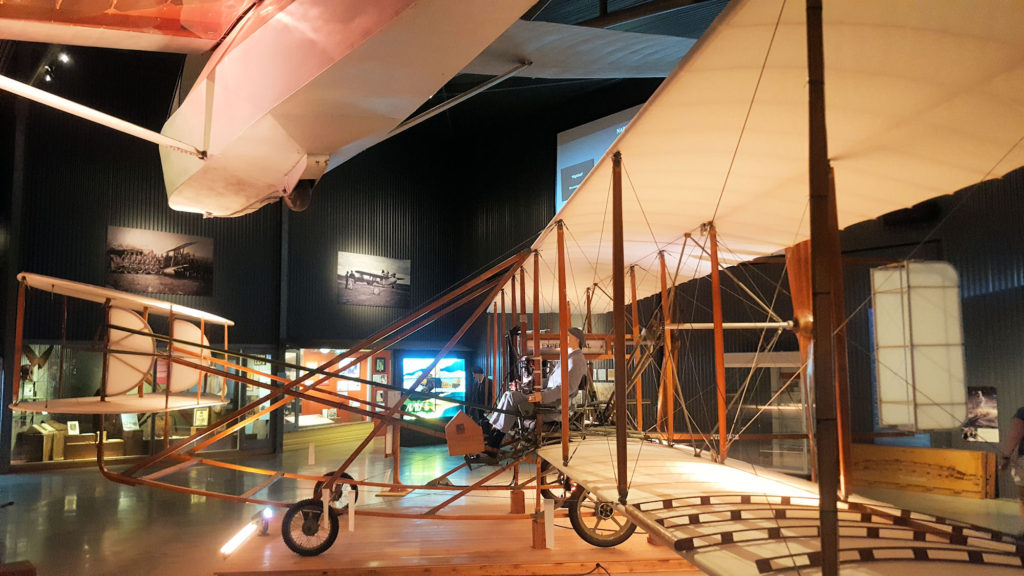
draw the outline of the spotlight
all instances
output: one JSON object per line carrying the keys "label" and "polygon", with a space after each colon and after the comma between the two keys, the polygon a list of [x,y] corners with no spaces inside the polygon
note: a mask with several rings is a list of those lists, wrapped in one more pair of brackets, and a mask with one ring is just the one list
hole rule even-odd
{"label": "spotlight", "polygon": [[269,528],[269,522],[273,518],[274,512],[272,508],[267,507],[255,513],[247,524],[226,543],[220,548],[220,553],[225,557],[230,555],[243,543],[255,533],[259,531],[260,535],[267,535]]}
{"label": "spotlight", "polygon": [[225,544],[220,548],[220,553],[225,557],[231,555],[239,546],[256,532],[257,526],[255,522],[249,522]]}
{"label": "spotlight", "polygon": [[270,520],[273,518],[274,512],[271,507],[267,507],[255,515],[254,516],[254,521],[258,521],[260,530],[259,533],[262,537],[268,534]]}
{"label": "spotlight", "polygon": [[70,58],[67,54],[67,53],[62,52],[58,55],[58,59],[61,63],[66,64],[70,63]]}

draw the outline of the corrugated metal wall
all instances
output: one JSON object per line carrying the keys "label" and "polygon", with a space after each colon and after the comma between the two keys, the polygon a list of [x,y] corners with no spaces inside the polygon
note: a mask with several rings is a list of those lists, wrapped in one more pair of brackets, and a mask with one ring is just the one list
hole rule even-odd
{"label": "corrugated metal wall", "polygon": [[[267,344],[276,343],[280,218],[276,205],[237,219],[204,219],[201,215],[175,212],[167,206],[157,146],[42,106],[31,104],[28,123],[21,264],[22,270],[99,285],[104,284],[106,268],[105,250],[108,225],[213,238],[215,265],[212,296],[156,296],[230,318],[238,323],[229,336],[234,343]],[[77,49],[73,54],[82,76],[73,76],[71,71],[57,79],[64,84],[61,94],[103,110],[116,103],[119,117],[158,130],[164,121],[180,60],[178,56],[125,54]],[[42,305],[29,311],[26,338],[52,338],[59,333],[59,306]],[[95,322],[72,318],[70,340],[89,340],[95,337]],[[114,87],[132,87],[130,95],[116,92]],[[91,65],[90,57],[102,60],[102,65]],[[221,334],[210,334],[212,340],[221,340]]]}
{"label": "corrugated metal wall", "polygon": [[[375,147],[328,173],[316,188],[310,208],[306,212],[289,214],[289,262],[288,341],[290,345],[308,346],[328,342],[340,345],[351,343],[404,316],[417,306],[424,303],[453,283],[460,237],[459,199],[444,183],[449,166],[444,153],[448,146],[428,139],[414,129]],[[337,264],[339,251],[358,253],[411,261],[411,309],[338,304]],[[413,339],[428,346],[457,329],[456,319],[445,319],[420,331]]]}
{"label": "corrugated metal wall", "polygon": [[[289,252],[288,344],[292,346],[347,345],[404,316],[410,310],[337,304],[336,253],[342,251],[412,260],[412,309],[494,263],[528,246],[553,215],[556,133],[642,102],[658,86],[655,80],[620,82],[571,83],[567,86],[516,88],[479,95],[443,114],[372,148],[328,173],[318,185],[308,211],[289,215]],[[439,346],[456,332],[470,309],[423,329],[401,347],[424,349]],[[461,343],[471,351],[471,362],[482,362],[485,321],[481,318]],[[528,110],[510,109],[500,116],[495,112],[514,99]]]}

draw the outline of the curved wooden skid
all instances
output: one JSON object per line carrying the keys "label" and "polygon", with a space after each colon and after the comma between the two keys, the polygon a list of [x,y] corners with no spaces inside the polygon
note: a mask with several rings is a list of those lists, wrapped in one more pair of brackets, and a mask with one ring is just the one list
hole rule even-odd
{"label": "curved wooden skid", "polygon": [[113,414],[136,413],[157,413],[214,406],[225,404],[227,402],[218,396],[205,395],[198,397],[194,395],[163,394],[157,393],[142,397],[130,395],[109,396],[103,400],[98,396],[89,397],[56,399],[45,401],[23,402],[9,406],[14,410],[39,413],[45,412],[63,414]]}

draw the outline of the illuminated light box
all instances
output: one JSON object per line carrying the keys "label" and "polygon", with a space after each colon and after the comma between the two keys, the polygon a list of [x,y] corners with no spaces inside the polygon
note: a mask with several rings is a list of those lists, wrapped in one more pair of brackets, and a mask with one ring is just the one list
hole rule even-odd
{"label": "illuminated light box", "polygon": [[[430,385],[432,394],[438,394],[455,401],[464,401],[468,376],[466,368],[466,362],[463,358],[445,357],[428,373],[427,378],[418,391],[425,392]],[[403,405],[403,410],[429,419],[454,417],[461,409],[461,405],[448,400],[418,396],[414,393]],[[430,365],[433,357],[405,357],[401,361],[403,388],[410,389],[416,381]]]}
{"label": "illuminated light box", "polygon": [[946,262],[904,262],[871,270],[878,408],[880,425],[917,430],[947,429],[959,426],[966,417],[966,397],[962,327],[958,276],[956,270]]}

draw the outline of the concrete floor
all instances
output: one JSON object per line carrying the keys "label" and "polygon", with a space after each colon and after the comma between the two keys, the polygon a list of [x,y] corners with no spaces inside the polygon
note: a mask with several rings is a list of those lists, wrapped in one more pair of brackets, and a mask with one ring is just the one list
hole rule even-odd
{"label": "concrete floor", "polygon": [[[0,562],[31,561],[41,575],[149,575],[238,574],[279,569],[293,573],[390,573],[399,567],[478,566],[477,573],[496,573],[492,566],[507,566],[510,573],[551,573],[535,566],[565,563],[582,574],[601,562],[612,573],[624,573],[630,565],[664,566],[649,573],[680,573],[688,570],[668,548],[650,543],[640,532],[618,548],[602,549],[585,544],[574,534],[566,518],[556,519],[554,550],[534,550],[529,521],[453,521],[359,517],[358,509],[423,509],[450,497],[450,492],[416,492],[402,499],[379,498],[371,488],[361,489],[354,532],[347,532],[347,519],[342,516],[342,532],[334,546],[320,557],[300,558],[285,547],[279,535],[280,515],[271,522],[269,535],[253,538],[227,559],[220,556],[219,547],[257,512],[260,507],[144,487],[133,487],[106,481],[95,468],[0,475],[0,503],[15,502],[0,511],[0,533],[4,545]],[[1015,499],[979,500],[860,488],[859,493],[870,498],[1011,533],[1020,532],[1022,525]],[[246,459],[245,464],[307,474],[322,474],[338,464],[352,446],[343,445],[316,450],[316,463],[309,465],[307,449]],[[460,463],[462,458],[448,456],[444,445],[403,449],[401,480],[410,484],[427,482]],[[235,472],[193,467],[177,481],[197,488],[242,493],[259,481]],[[360,480],[387,481],[390,465],[378,443],[357,460],[351,471]],[[504,492],[480,493],[457,503],[453,513],[507,513],[510,499]],[[293,502],[312,494],[310,483],[278,482],[260,496]],[[454,483],[464,484],[493,470],[485,467],[453,475]],[[533,510],[533,498],[527,493],[527,510]]]}
{"label": "concrete floor", "polygon": [[[0,503],[11,501],[15,504],[0,510],[0,533],[3,539],[2,562],[31,561],[41,575],[165,575],[224,574],[279,570],[320,573],[346,567],[354,573],[390,573],[387,567],[453,565],[499,566],[514,562],[526,564],[577,563],[576,573],[588,572],[599,562],[619,567],[644,561],[675,573],[692,570],[667,548],[650,543],[639,531],[630,541],[614,549],[593,548],[577,537],[565,517],[556,519],[555,550],[533,550],[530,520],[423,520],[359,517],[358,510],[426,509],[452,496],[451,492],[417,492],[400,499],[376,497],[377,489],[364,487],[360,492],[355,532],[347,532],[347,518],[342,516],[342,532],[333,547],[319,557],[303,558],[287,549],[280,536],[280,514],[271,522],[269,535],[254,537],[228,558],[221,557],[218,549],[254,515],[261,507],[146,487],[134,487],[108,481],[94,468],[0,475]],[[321,474],[340,463],[352,446],[343,445],[316,449],[316,464],[308,464],[308,450],[294,450],[281,455],[250,457],[243,464],[306,474]],[[401,478],[407,484],[425,483],[462,462],[462,457],[449,457],[445,446],[403,448]],[[239,494],[259,481],[238,473],[196,466],[177,479],[178,484]],[[510,510],[507,492],[489,492],[463,499],[453,506],[452,513],[503,514]],[[360,480],[387,482],[391,461],[383,457],[379,441],[349,469]],[[279,482],[256,496],[293,502],[312,495],[311,482]],[[452,476],[453,483],[462,484],[491,472],[495,468],[475,467]],[[528,491],[526,506],[532,512],[535,503]],[[539,573],[526,568],[511,573]]]}

